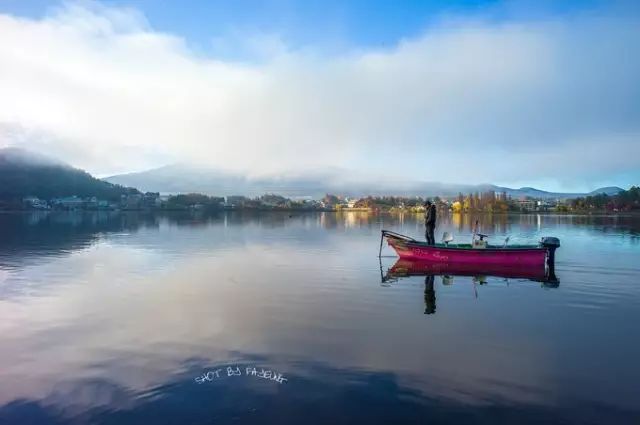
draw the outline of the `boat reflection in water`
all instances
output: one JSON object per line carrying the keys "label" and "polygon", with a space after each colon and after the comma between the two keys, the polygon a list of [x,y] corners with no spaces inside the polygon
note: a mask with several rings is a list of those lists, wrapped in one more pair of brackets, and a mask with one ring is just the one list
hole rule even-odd
{"label": "boat reflection in water", "polygon": [[382,284],[387,285],[406,277],[417,276],[425,276],[424,300],[425,304],[425,314],[434,314],[436,310],[435,278],[440,275],[443,285],[449,285],[453,284],[455,276],[471,277],[475,288],[477,284],[486,284],[488,276],[504,278],[525,279],[542,283],[542,287],[557,288],[559,283],[553,267],[532,267],[497,265],[493,265],[478,267],[477,265],[436,263],[427,261],[400,259],[384,274],[381,262],[380,267]]}

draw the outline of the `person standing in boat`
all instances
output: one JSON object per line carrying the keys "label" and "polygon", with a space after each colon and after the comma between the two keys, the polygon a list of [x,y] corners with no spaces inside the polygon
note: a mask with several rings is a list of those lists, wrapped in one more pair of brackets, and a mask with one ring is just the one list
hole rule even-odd
{"label": "person standing in boat", "polygon": [[428,199],[425,204],[425,228],[426,226],[425,236],[427,244],[434,245],[435,243],[435,238],[434,233],[435,229],[436,217],[437,213],[435,204]]}

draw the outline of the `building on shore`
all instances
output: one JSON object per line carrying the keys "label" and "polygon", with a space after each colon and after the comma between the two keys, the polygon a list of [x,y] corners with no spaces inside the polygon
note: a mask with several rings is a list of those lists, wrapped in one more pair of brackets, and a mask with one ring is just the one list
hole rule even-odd
{"label": "building on shore", "polygon": [[85,205],[85,201],[81,198],[74,195],[74,196],[55,198],[51,200],[51,206],[56,209],[74,210],[83,208]]}
{"label": "building on shore", "polygon": [[44,200],[39,199],[38,197],[31,196],[23,199],[23,205],[28,208],[33,209],[43,210],[50,209],[50,207],[48,203]]}
{"label": "building on shore", "polygon": [[561,203],[557,200],[541,199],[527,198],[525,199],[520,199],[515,202],[521,211],[530,212],[544,212],[549,211],[557,207]]}
{"label": "building on shore", "polygon": [[233,209],[240,208],[244,206],[247,200],[246,196],[234,195],[232,196],[227,196],[224,203],[224,208],[227,209]]}
{"label": "building on shore", "polygon": [[128,194],[126,195],[121,195],[120,207],[124,210],[137,210],[142,208],[143,204],[143,194]]}

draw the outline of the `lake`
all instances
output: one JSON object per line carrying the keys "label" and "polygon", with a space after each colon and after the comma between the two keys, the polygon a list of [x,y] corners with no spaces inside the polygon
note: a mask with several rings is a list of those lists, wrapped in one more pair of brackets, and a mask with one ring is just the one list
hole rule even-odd
{"label": "lake", "polygon": [[0,214],[0,424],[353,424],[640,424],[640,217],[543,215],[452,215],[439,218],[436,239],[449,230],[457,241],[469,241],[473,222],[479,220],[482,231],[498,244],[509,234],[511,243],[532,242],[543,236],[559,236],[562,245],[557,252],[556,282],[488,276],[401,276],[387,273],[397,260],[389,246],[378,259],[381,228],[423,239],[422,217],[415,215],[374,215],[366,213],[286,213],[154,214],[106,212],[98,213]]}

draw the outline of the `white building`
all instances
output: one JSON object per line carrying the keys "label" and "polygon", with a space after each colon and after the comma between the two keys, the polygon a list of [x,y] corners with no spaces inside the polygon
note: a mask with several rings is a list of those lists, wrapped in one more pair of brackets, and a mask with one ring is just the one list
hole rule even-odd
{"label": "white building", "polygon": [[50,208],[47,202],[36,197],[30,196],[32,197],[27,197],[23,199],[23,201],[24,205],[30,208],[37,209],[48,209]]}
{"label": "white building", "polygon": [[69,197],[57,198],[51,200],[51,204],[56,207],[67,209],[75,209],[80,208],[84,205],[84,201],[80,198],[76,196]]}

